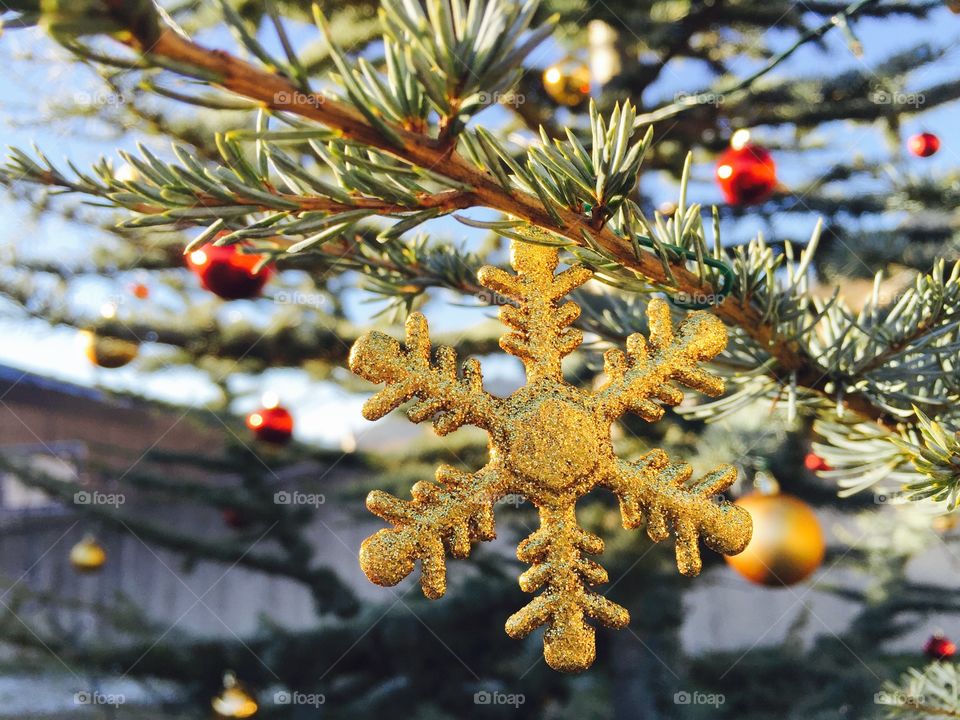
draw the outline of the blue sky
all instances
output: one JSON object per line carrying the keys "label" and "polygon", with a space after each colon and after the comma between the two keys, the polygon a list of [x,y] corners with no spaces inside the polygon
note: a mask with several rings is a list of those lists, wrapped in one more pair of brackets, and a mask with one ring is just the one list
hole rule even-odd
{"label": "blue sky", "polygon": [[[133,150],[134,136],[116,141],[95,118],[37,123],[38,118],[56,118],[58,98],[90,97],[104,102],[104,91],[89,71],[56,60],[64,55],[36,30],[6,32],[0,39],[0,62],[11,71],[0,74],[0,118],[5,144],[25,148],[36,142],[56,163],[69,156],[80,168],[89,165],[101,155],[115,156],[117,149]],[[117,371],[92,367],[83,355],[74,330],[52,328],[38,321],[27,321],[11,307],[0,304],[1,362],[79,383],[135,390],[168,400],[203,403],[215,396],[204,375],[185,367],[150,374],[138,371],[137,364]],[[871,71],[882,58],[930,38],[935,27],[934,44],[951,44],[955,49],[936,65],[914,73],[904,90],[911,92],[954,76],[957,66],[956,43],[960,33],[960,18],[943,9],[936,12],[933,23],[921,24],[905,19],[857,22],[856,31],[865,49],[861,59],[853,56],[840,32],[831,31],[823,49],[808,44],[777,70],[770,78],[808,77],[845,70]],[[939,155],[926,159],[892,155],[878,128],[833,123],[817,131],[827,143],[823,152],[775,154],[781,181],[789,187],[801,184],[843,157],[889,158],[891,174],[932,174],[954,169],[960,159],[957,107],[955,103],[925,113],[904,123],[904,137],[921,129],[937,133],[943,142]],[[236,389],[247,393],[237,409],[243,411],[254,405],[262,389],[274,389],[296,413],[299,437],[333,443],[346,431],[367,426],[359,415],[359,398],[350,396],[334,384],[311,381],[298,371],[275,370],[256,378],[235,377]],[[83,257],[98,240],[101,231],[51,218],[38,219],[29,215],[23,206],[5,195],[0,201],[4,253],[13,247],[18,255],[68,259]],[[705,86],[705,75],[696,62],[671,63],[646,98],[670,100],[677,91],[696,92]],[[490,314],[486,309],[467,309],[450,293],[439,293],[428,309],[432,327],[449,331],[475,323]],[[755,218],[724,225],[725,234],[742,239],[759,228],[774,236],[804,237],[815,224],[813,215],[805,219],[775,220],[771,228]],[[126,281],[119,286],[101,282],[86,283],[71,299],[92,312],[124,288]],[[713,185],[711,164],[697,165],[689,200],[707,205],[721,202],[719,190]],[[450,218],[427,225],[429,230],[473,244],[479,236]],[[675,199],[675,183],[654,174],[643,177],[644,188],[655,201]],[[122,312],[158,311],[179,312],[175,299],[159,293],[140,307],[121,307]],[[489,374],[514,374],[518,366],[509,359],[492,359],[485,363]],[[376,306],[361,303],[361,293],[350,293],[349,310],[361,322]],[[564,51],[553,42],[535,55],[534,63],[541,67],[560,57]],[[755,138],[788,145],[793,137],[790,127],[771,135],[760,129]],[[506,110],[492,107],[479,120],[492,128],[503,123]],[[770,40],[782,47],[791,42],[793,32],[769,31]],[[227,316],[250,308],[237,303],[220,309]],[[166,155],[166,141],[150,139],[150,148]],[[754,66],[746,60],[739,69],[746,73]],[[147,346],[142,353],[147,358],[158,350]],[[198,292],[198,303],[209,300]]]}

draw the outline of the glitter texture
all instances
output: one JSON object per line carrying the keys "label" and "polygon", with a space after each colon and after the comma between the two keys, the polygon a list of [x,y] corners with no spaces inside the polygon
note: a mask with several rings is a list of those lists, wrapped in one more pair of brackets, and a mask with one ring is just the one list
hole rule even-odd
{"label": "glitter texture", "polygon": [[624,528],[637,528],[645,522],[649,537],[656,542],[675,534],[677,567],[683,575],[697,575],[701,568],[699,539],[717,553],[740,553],[751,538],[751,519],[745,510],[713,498],[735,481],[736,469],[722,465],[693,484],[690,465],[671,462],[662,450],[654,450],[632,462],[615,457],[609,426],[628,411],[654,422],[684,397],[672,381],[714,397],[724,392],[723,381],[698,366],[720,353],[726,343],[726,329],[714,315],[694,311],[674,332],[667,303],[656,298],[648,304],[649,340],[636,333],[627,338],[626,353],[613,348],[604,354],[606,383],[593,394],[564,382],[560,361],[582,343],[582,332],[570,326],[581,311],[575,303],[561,298],[591,278],[591,271],[576,265],[555,275],[559,253],[553,248],[513,241],[511,263],[517,275],[489,266],[479,271],[479,283],[517,303],[500,308],[500,320],[512,330],[501,337],[500,347],[523,362],[528,383],[505,399],[484,392],[478,360],[468,359],[459,374],[455,350],[440,346],[433,357],[426,319],[417,312],[408,316],[404,345],[380,332],[365,333],[352,348],[349,363],[354,374],[387,386],[364,405],[363,416],[375,421],[409,400],[416,399],[408,414],[413,423],[432,419],[440,436],[470,424],[489,433],[489,463],[473,474],[441,465],[433,482],[416,482],[409,502],[375,489],[366,500],[370,511],[394,525],[369,537],[360,548],[360,564],[371,582],[388,586],[401,581],[421,561],[421,586],[426,597],[439,598],[446,590],[445,554],[466,558],[473,542],[494,538],[493,505],[506,494],[522,494],[539,509],[540,527],[518,546],[518,559],[532,566],[519,577],[524,592],[543,591],[505,623],[508,635],[519,639],[545,624],[544,655],[550,667],[562,671],[582,671],[595,659],[594,629],[586,619],[619,628],[630,622],[627,610],[588,588],[608,581],[607,571],[587,556],[601,554],[603,539],[579,527],[575,515],[576,500],[598,485],[618,495]]}

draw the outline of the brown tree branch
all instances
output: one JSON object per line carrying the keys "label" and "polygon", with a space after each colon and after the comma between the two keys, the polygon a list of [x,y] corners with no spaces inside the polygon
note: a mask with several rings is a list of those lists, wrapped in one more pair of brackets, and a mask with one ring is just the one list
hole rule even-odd
{"label": "brown tree branch", "polygon": [[[257,67],[224,51],[204,48],[165,26],[150,45],[131,34],[125,43],[163,65],[171,65],[181,72],[193,72],[232,92],[258,102],[275,111],[293,113],[338,131],[344,139],[379,149],[408,162],[438,172],[473,189],[468,196],[479,206],[485,206],[526,221],[582,245],[586,236],[626,267],[654,283],[692,294],[712,290],[682,261],[673,261],[669,266],[674,278],[670,277],[658,257],[651,253],[636,253],[628,239],[617,236],[610,229],[593,227],[587,217],[565,208],[557,208],[560,224],[554,221],[536,196],[514,189],[503,189],[492,174],[474,166],[444,143],[399,127],[390,127],[400,144],[383,135],[367,122],[357,110],[322,95],[303,93],[283,76]],[[783,381],[794,372],[800,385],[825,393],[828,379],[816,363],[802,354],[797,343],[779,336],[776,326],[763,320],[763,313],[745,297],[738,302],[730,300],[711,309],[728,324],[737,326],[779,362]],[[890,422],[883,411],[862,394],[852,393],[844,399],[848,408],[869,418]]]}
{"label": "brown tree branch", "polygon": [[[349,202],[341,202],[322,197],[295,195],[276,192],[272,193],[281,201],[294,203],[300,207],[292,212],[320,211],[334,213],[360,209],[369,209],[380,215],[393,215],[426,209],[438,209],[448,212],[475,206],[477,202],[472,192],[458,190],[450,190],[437,193],[417,193],[415,206],[387,202],[380,199],[361,196],[352,197]],[[238,193],[229,201],[207,193],[196,193],[194,197],[198,206],[209,208],[224,207],[232,207],[238,205],[255,206],[266,212],[275,211],[277,207],[266,205],[261,199],[247,198]],[[137,212],[145,214],[160,214],[167,211],[166,207],[144,204],[130,207]]]}

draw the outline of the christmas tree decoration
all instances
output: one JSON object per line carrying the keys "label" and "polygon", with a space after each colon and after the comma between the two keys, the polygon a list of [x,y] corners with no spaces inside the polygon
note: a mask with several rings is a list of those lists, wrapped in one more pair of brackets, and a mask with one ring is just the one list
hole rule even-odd
{"label": "christmas tree decoration", "polygon": [[907,143],[909,151],[913,154],[919,157],[928,157],[933,155],[939,151],[941,142],[938,136],[932,133],[926,132],[913,135],[909,138]]}
{"label": "christmas tree decoration", "polygon": [[149,286],[142,282],[137,282],[130,285],[130,292],[135,298],[143,300],[148,299],[150,295],[150,291]]}
{"label": "christmas tree decoration", "polygon": [[279,445],[287,443],[292,437],[294,423],[292,414],[285,408],[280,405],[277,397],[271,394],[266,394],[263,399],[263,407],[247,415],[246,424],[258,440]]}
{"label": "christmas tree decoration", "polygon": [[89,534],[72,547],[69,556],[70,563],[78,572],[89,573],[98,571],[105,563],[107,558],[105,549],[97,541],[93,535]]}
{"label": "christmas tree decoration", "polygon": [[748,205],[761,203],[770,197],[778,183],[774,160],[766,149],[750,142],[749,131],[741,130],[735,133],[731,139],[730,147],[720,155],[717,162],[715,175],[726,202],[733,205]]}
{"label": "christmas tree decoration", "polygon": [[226,300],[249,299],[258,296],[272,273],[268,267],[256,268],[262,259],[259,255],[242,252],[242,245],[219,246],[209,243],[188,254],[187,263],[191,270],[196,274],[204,288]]}
{"label": "christmas tree decoration", "polygon": [[90,362],[99,367],[109,369],[114,369],[122,367],[130,363],[137,357],[139,350],[138,343],[108,336],[102,336],[93,330],[82,330],[81,339],[85,353]]}
{"label": "christmas tree decoration", "polygon": [[658,211],[663,217],[668,218],[672,218],[676,212],[678,208],[677,204],[673,202],[669,201],[665,201],[658,206]]}
{"label": "christmas tree decoration", "polygon": [[960,14],[960,0],[945,0],[945,4],[950,11],[955,14]]}
{"label": "christmas tree decoration", "polygon": [[604,353],[607,381],[593,394],[564,382],[560,361],[580,345],[583,332],[569,327],[581,311],[576,303],[559,301],[593,274],[577,264],[556,275],[558,250],[513,240],[510,259],[516,275],[487,265],[477,273],[481,285],[516,302],[500,307],[500,320],[513,330],[500,337],[501,349],[523,361],[528,383],[505,399],[485,393],[478,360],[467,360],[459,377],[455,350],[441,345],[433,362],[426,318],[417,312],[407,317],[405,345],[378,331],[365,334],[353,345],[348,362],[352,371],[364,379],[387,386],[367,401],[362,412],[368,420],[377,420],[410,399],[418,399],[408,414],[413,423],[431,419],[440,436],[470,424],[490,434],[490,461],[472,474],[443,465],[436,471],[436,483],[416,482],[409,502],[375,489],[367,496],[367,509],[395,526],[372,535],[362,544],[359,561],[368,578],[379,585],[394,585],[410,573],[421,559],[421,586],[426,597],[439,598],[446,590],[445,547],[456,558],[466,558],[473,542],[494,538],[493,506],[505,494],[522,495],[539,509],[540,525],[518,548],[519,559],[532,565],[519,579],[524,592],[546,591],[506,621],[506,632],[519,639],[545,624],[544,655],[552,669],[578,672],[590,666],[595,656],[595,630],[585,619],[620,628],[629,622],[628,610],[587,588],[608,581],[606,570],[585,556],[603,552],[603,539],[577,526],[575,502],[598,485],[618,495],[624,528],[646,527],[651,540],[660,541],[675,533],[677,566],[683,575],[697,575],[701,568],[699,540],[718,553],[738,553],[747,545],[752,527],[747,511],[714,499],[736,479],[736,469],[722,465],[691,485],[692,468],[684,463],[674,463],[658,448],[632,462],[615,457],[610,436],[610,424],[629,411],[652,423],[664,415],[663,405],[676,406],[685,396],[673,381],[713,397],[723,393],[724,382],[699,366],[721,352],[727,343],[725,326],[707,312],[691,312],[674,332],[668,303],[658,298],[648,303],[649,340],[636,332],[626,340],[627,353],[614,348]]}
{"label": "christmas tree decoration", "polygon": [[750,513],[753,523],[753,535],[745,550],[738,555],[725,558],[728,564],[739,574],[753,583],[775,587],[790,586],[806,578],[821,565],[825,552],[825,540],[821,526],[812,508],[800,499],[778,492],[765,492],[761,490],[753,492],[738,499],[735,504]]}
{"label": "christmas tree decoration", "polygon": [[937,533],[948,533],[955,529],[960,521],[960,516],[955,511],[947,514],[939,515],[933,518],[931,522],[931,526]]}
{"label": "christmas tree decoration", "polygon": [[591,91],[591,78],[589,66],[574,59],[569,59],[551,66],[544,71],[542,78],[544,88],[548,95],[557,103],[572,108],[579,106],[589,99]]}
{"label": "christmas tree decoration", "polygon": [[240,509],[232,507],[223,508],[222,515],[225,524],[230,528],[238,530],[248,527],[251,523],[250,519],[247,513]]}
{"label": "christmas tree decoration", "polygon": [[924,654],[931,659],[938,660],[944,660],[953,658],[957,650],[956,644],[939,632],[931,636],[925,643],[923,647]]}
{"label": "christmas tree decoration", "polygon": [[816,472],[827,471],[833,468],[821,457],[812,451],[807,453],[804,459],[804,465],[806,469],[812,472]]}
{"label": "christmas tree decoration", "polygon": [[211,700],[211,704],[214,711],[220,718],[251,718],[258,712],[258,705],[252,696],[241,686],[232,672],[227,672],[224,676],[222,693]]}

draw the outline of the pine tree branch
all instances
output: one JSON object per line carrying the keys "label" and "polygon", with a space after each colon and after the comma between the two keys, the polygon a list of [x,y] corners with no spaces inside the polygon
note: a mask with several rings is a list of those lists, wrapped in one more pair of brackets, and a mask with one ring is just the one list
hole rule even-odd
{"label": "pine tree branch", "polygon": [[[476,204],[495,209],[551,231],[581,245],[585,236],[628,268],[656,283],[693,295],[713,292],[684,262],[674,261],[667,268],[651,253],[636,253],[629,240],[618,236],[607,227],[598,228],[584,216],[562,207],[555,208],[558,223],[534,195],[519,191],[507,192],[492,174],[482,171],[452,150],[450,146],[399,127],[390,127],[392,139],[371,126],[360,113],[347,105],[318,94],[311,95],[301,92],[286,78],[259,68],[222,51],[209,50],[185,38],[169,28],[162,27],[154,43],[145,45],[151,39],[132,36],[127,43],[154,61],[209,80],[229,91],[256,101],[276,112],[290,112],[335,130],[345,139],[378,149],[418,166],[428,168],[470,188]],[[796,372],[799,384],[825,392],[828,381],[817,368],[806,368],[795,344],[778,336],[775,327],[764,321],[762,313],[746,302],[722,304],[713,311],[729,324],[740,327],[777,359],[784,375]],[[845,401],[851,410],[877,420],[885,414],[863,398],[851,394]]]}
{"label": "pine tree branch", "polygon": [[[196,558],[234,565],[239,565],[271,575],[279,576],[298,581],[309,587],[320,608],[348,616],[356,611],[356,600],[351,590],[329,569],[319,566],[311,566],[300,557],[285,557],[276,553],[254,551],[232,541],[201,538],[195,535],[181,532],[166,525],[143,518],[138,514],[99,504],[82,505],[83,512],[123,532],[132,534],[144,541]],[[25,484],[42,490],[55,499],[67,504],[74,504],[74,495],[79,486],[38,472],[32,472],[3,459],[0,464],[15,472]]]}
{"label": "pine tree branch", "polygon": [[[763,66],[749,75],[719,89],[717,93],[724,97],[748,89],[756,81],[777,67],[807,42],[821,38],[830,30],[853,18],[865,7],[879,2],[879,0],[856,0],[818,26],[803,33],[789,47],[778,53]],[[674,117],[690,107],[695,107],[699,104],[698,95],[692,95],[683,100],[637,117],[636,122],[638,127],[658,122]]]}
{"label": "pine tree branch", "polygon": [[[560,238],[607,277],[640,278],[677,296],[719,296],[730,301],[714,303],[712,310],[754,344],[748,354],[780,385],[805,388],[823,395],[840,395],[839,402],[859,414],[893,427],[889,414],[901,412],[846,377],[844,364],[824,365],[797,333],[809,333],[801,316],[810,310],[796,293],[797,281],[786,292],[776,290],[775,267],[760,246],[752,246],[734,263],[740,265],[740,278],[729,276],[728,258],[721,251],[709,252],[696,230],[700,208],[688,207],[671,227],[658,225],[654,238],[638,238],[632,226],[640,210],[623,202],[636,179],[635,163],[648,141],[631,145],[623,127],[634,127],[632,108],[614,109],[608,130],[604,119],[591,109],[592,149],[590,155],[575,137],[531,148],[525,168],[517,164],[488,132],[461,133],[463,156],[457,152],[448,132],[433,139],[420,128],[395,124],[374,112],[384,104],[369,95],[377,80],[361,88],[359,76],[351,76],[343,55],[333,49],[353,105],[302,91],[281,74],[265,70],[220,51],[207,50],[167,27],[140,23],[149,30],[120,37],[154,63],[203,80],[254,101],[286,118],[293,114],[325,126],[341,139],[319,153],[346,153],[332,165],[352,163],[348,147],[370,148],[405,162],[416,173],[442,179],[459,199],[495,209],[519,220],[496,223],[476,223],[509,237],[556,243]],[[243,186],[261,186],[268,180],[242,159],[238,149],[227,144],[223,155]],[[332,237],[354,219],[320,212],[321,217],[307,222],[326,227],[322,232],[287,249],[290,253]],[[848,333],[868,336],[861,344],[872,352],[882,344],[879,332],[856,329],[857,320],[837,313],[828,317]],[[393,228],[395,235],[447,208],[442,201],[440,207],[419,211]],[[395,36],[397,25],[413,21],[391,6],[387,23]],[[426,50],[448,64],[452,45],[428,46]],[[263,238],[272,229],[262,221],[256,228],[233,231],[236,239],[252,232]],[[230,207],[231,218],[260,209],[262,205]],[[432,83],[429,71],[407,68],[421,83]],[[416,183],[409,183],[403,204],[419,202],[409,191]],[[262,198],[285,205],[275,194],[256,192]],[[355,174],[352,181],[377,182],[373,172],[364,179]],[[293,202],[277,216],[300,211]],[[457,101],[439,97],[436,102],[444,107]],[[519,49],[510,56],[513,63],[524,54]],[[331,190],[332,199],[350,203]],[[168,171],[155,165],[156,177]],[[74,188],[83,193],[86,178]],[[720,269],[727,277],[720,289]],[[228,186],[237,182],[218,175]],[[809,317],[829,316],[817,310]],[[349,213],[377,212],[353,209]]]}

